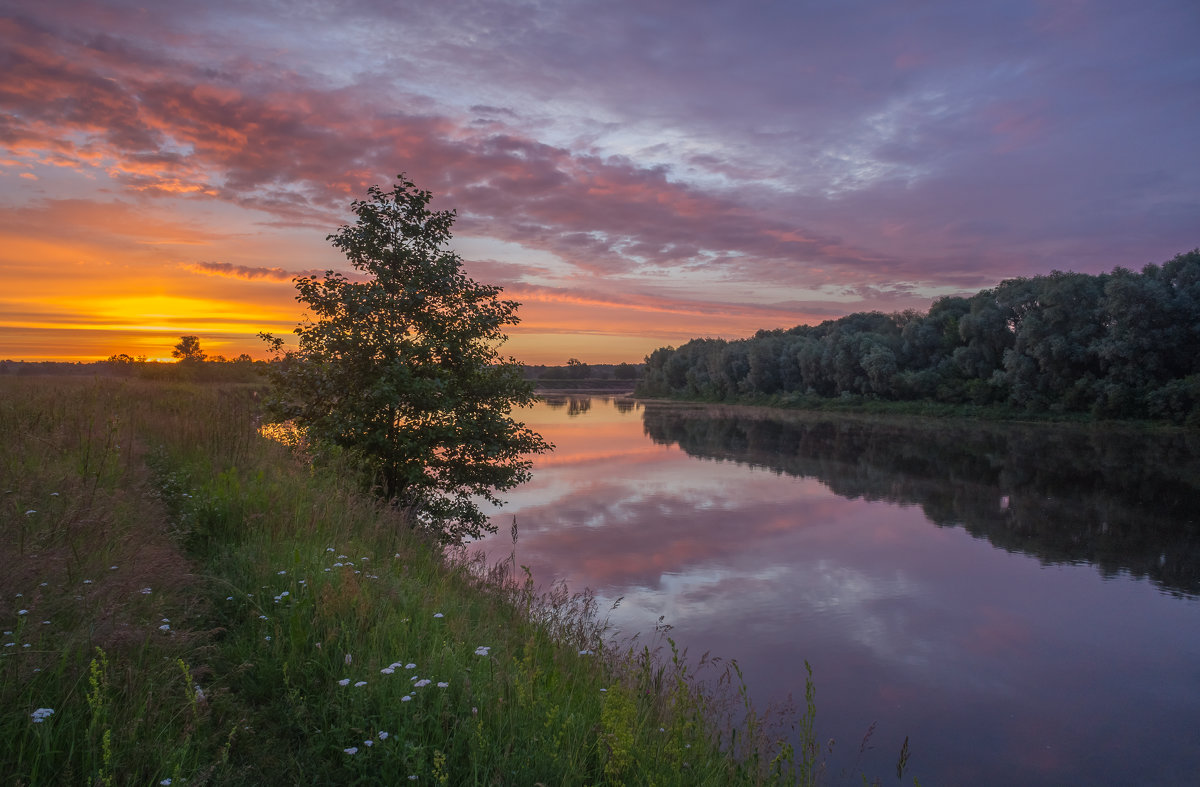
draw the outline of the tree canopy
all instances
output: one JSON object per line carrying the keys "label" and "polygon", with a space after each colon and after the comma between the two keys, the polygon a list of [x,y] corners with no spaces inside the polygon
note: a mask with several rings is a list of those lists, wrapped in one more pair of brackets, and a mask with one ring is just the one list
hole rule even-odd
{"label": "tree canopy", "polygon": [[[338,272],[296,279],[297,299],[307,305],[311,317],[295,329],[299,345],[271,367],[273,392],[267,403],[275,419],[293,421],[314,442],[343,448],[367,468],[379,495],[411,511],[413,522],[451,543],[492,529],[478,502],[500,503],[495,494],[528,479],[531,455],[553,447],[511,415],[513,408],[531,404],[535,395],[517,360],[499,355],[504,326],[518,323],[516,301],[500,299],[501,288],[475,282],[463,273],[461,258],[448,248],[455,212],[429,210],[432,194],[400,175],[390,192],[374,186],[351,206],[358,220],[327,237],[358,272],[352,279]],[[262,333],[271,348],[281,352],[282,340]]]}
{"label": "tree canopy", "polygon": [[185,363],[198,363],[203,361],[208,357],[201,349],[199,337],[195,335],[186,335],[181,337],[180,342],[176,344],[172,351],[172,356]]}
{"label": "tree canopy", "polygon": [[638,394],[720,400],[763,397],[862,397],[893,400],[930,400],[949,403],[1006,404],[1034,411],[1089,412],[1096,417],[1144,417],[1200,424],[1200,250],[1192,250],[1161,265],[1147,264],[1139,274],[1123,268],[1099,275],[1055,271],[1047,275],[1009,280],[969,297],[943,297],[934,302],[927,313],[857,313],[816,325],[761,332],[745,340],[694,339],[679,347],[658,348],[648,358]]}

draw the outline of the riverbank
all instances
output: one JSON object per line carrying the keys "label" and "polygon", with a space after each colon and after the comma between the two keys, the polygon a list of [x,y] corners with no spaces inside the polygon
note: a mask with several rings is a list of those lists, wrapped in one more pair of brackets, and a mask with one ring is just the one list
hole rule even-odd
{"label": "riverbank", "polygon": [[700,397],[650,397],[634,393],[634,397],[640,401],[769,409],[773,411],[887,418],[957,419],[970,421],[1054,424],[1164,430],[1194,430],[1200,427],[1200,423],[1182,425],[1162,420],[1112,419],[1094,417],[1088,413],[1047,410],[1038,411],[1004,405],[951,404],[931,401],[894,401],[860,396],[830,397],[807,396],[798,394],[741,396],[730,399],[713,400]]}
{"label": "riverbank", "polygon": [[512,563],[489,566],[421,539],[393,512],[360,493],[352,472],[328,457],[318,469],[259,433],[257,386],[76,378],[8,378],[0,384],[4,525],[0,537],[3,649],[0,655],[0,761],[13,783],[268,784],[324,783],[549,784],[716,784],[809,783],[814,777],[811,712],[798,720],[800,753],[776,742],[760,715],[750,712],[734,665],[675,654],[671,642],[612,642],[590,597],[557,590],[541,595]]}

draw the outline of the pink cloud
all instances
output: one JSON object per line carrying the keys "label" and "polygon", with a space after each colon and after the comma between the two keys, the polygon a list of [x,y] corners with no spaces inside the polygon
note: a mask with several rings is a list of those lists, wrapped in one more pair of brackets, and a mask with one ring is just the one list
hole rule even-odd
{"label": "pink cloud", "polygon": [[8,87],[0,91],[0,103],[11,116],[5,139],[12,151],[26,159],[76,168],[99,166],[129,188],[154,193],[187,194],[230,201],[270,213],[280,223],[326,223],[369,185],[404,169],[439,195],[439,203],[460,209],[461,228],[551,252],[584,269],[601,272],[684,265],[755,267],[774,261],[852,264],[879,258],[739,204],[735,198],[670,181],[663,169],[640,167],[628,160],[581,155],[512,133],[476,132],[466,119],[375,108],[370,86],[324,88],[296,85],[284,76],[271,85],[250,87],[162,62],[158,56],[137,50],[112,51],[26,29],[9,20],[5,35],[24,42],[13,49]]}

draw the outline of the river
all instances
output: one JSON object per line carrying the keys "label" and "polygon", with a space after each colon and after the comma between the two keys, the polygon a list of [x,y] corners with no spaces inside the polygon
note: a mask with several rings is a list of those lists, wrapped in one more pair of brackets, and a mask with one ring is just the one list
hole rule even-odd
{"label": "river", "polygon": [[517,559],[542,586],[558,581],[597,592],[613,626],[624,636],[650,634],[661,619],[694,658],[705,652],[738,662],[757,707],[804,697],[805,660],[813,667],[819,740],[835,742],[826,758],[826,783],[862,783],[861,774],[894,784],[897,755],[906,736],[911,751],[903,783],[915,776],[925,785],[1200,784],[1200,433],[1153,434],[1129,430],[803,415],[748,408],[679,405],[582,396],[551,398],[520,416],[557,448],[535,460],[532,480],[504,495],[508,503],[493,518],[499,532],[476,543],[495,561],[512,553],[510,522],[518,521]]}

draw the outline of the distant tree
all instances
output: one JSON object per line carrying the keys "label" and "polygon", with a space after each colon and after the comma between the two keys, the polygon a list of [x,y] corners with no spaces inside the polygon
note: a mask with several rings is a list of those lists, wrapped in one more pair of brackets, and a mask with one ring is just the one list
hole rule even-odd
{"label": "distant tree", "polygon": [[[462,273],[460,256],[447,249],[454,212],[428,210],[431,194],[401,176],[390,192],[371,186],[366,199],[352,203],[358,221],[327,237],[367,279],[355,282],[336,272],[296,279],[298,296],[315,318],[294,329],[300,345],[269,369],[274,391],[266,403],[276,420],[292,420],[312,441],[345,449],[369,470],[379,495],[410,512],[414,523],[450,543],[494,529],[479,506],[480,499],[499,504],[496,494],[529,478],[529,455],[552,448],[540,436],[511,417],[512,407],[530,405],[535,397],[518,361],[499,355],[503,326],[517,323],[517,302],[498,298],[501,288],[477,283]],[[275,353],[282,351],[282,340],[261,333]]]}
{"label": "distant tree", "polygon": [[624,362],[617,365],[614,369],[613,374],[616,379],[623,380],[633,380],[637,378],[639,374],[640,366]]}
{"label": "distant tree", "polygon": [[132,375],[136,361],[133,357],[125,353],[120,353],[109,356],[106,361],[110,368],[117,374],[121,376],[127,376]]}
{"label": "distant tree", "polygon": [[198,363],[204,361],[207,357],[205,353],[201,350],[199,337],[195,335],[186,335],[181,337],[180,342],[176,344],[172,352],[172,356],[185,363]]}
{"label": "distant tree", "polygon": [[567,360],[566,376],[570,379],[587,379],[590,375],[590,370],[589,365],[581,361],[577,358],[571,358]]}

